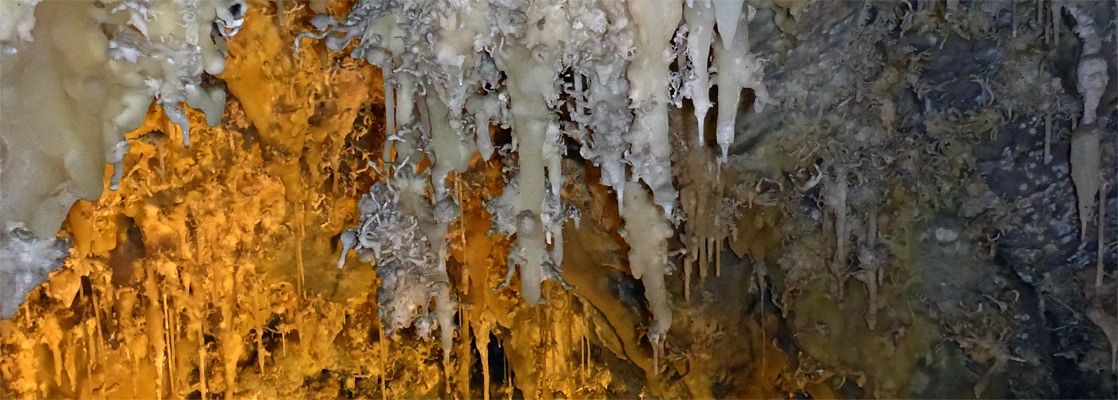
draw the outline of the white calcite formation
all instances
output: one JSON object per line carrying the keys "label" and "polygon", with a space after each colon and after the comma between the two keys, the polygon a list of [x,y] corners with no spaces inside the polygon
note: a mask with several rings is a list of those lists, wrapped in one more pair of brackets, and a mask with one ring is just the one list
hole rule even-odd
{"label": "white calcite formation", "polygon": [[[243,0],[139,0],[65,1],[7,0],[0,2],[0,104],[4,107],[0,124],[0,226],[4,240],[31,235],[49,243],[54,238],[73,203],[79,199],[96,200],[104,190],[106,163],[114,166],[109,187],[115,191],[123,174],[123,157],[130,147],[123,134],[138,128],[154,99],[181,129],[184,143],[189,143],[189,126],[184,109],[188,106],[203,111],[210,126],[219,123],[226,99],[223,87],[203,88],[202,73],[219,74],[224,68],[227,39],[239,29],[246,6]],[[56,259],[53,248],[4,243],[6,251],[47,251],[30,259]],[[59,267],[59,263],[33,263],[49,270]],[[18,255],[4,255],[12,259],[24,259]],[[13,294],[21,299],[25,292]],[[11,265],[4,263],[5,274]]]}
{"label": "white calcite formation", "polygon": [[674,232],[667,222],[660,217],[662,210],[650,201],[643,187],[638,183],[629,183],[630,187],[626,192],[626,201],[628,205],[622,213],[625,223],[622,235],[630,245],[629,262],[634,277],[643,280],[645,296],[653,313],[654,318],[648,332],[648,338],[653,347],[654,370],[658,370],[659,357],[663,351],[663,344],[672,320],[672,310],[664,279],[664,273],[669,266],[667,247],[667,242]]}
{"label": "white calcite formation", "polygon": [[629,97],[636,116],[631,129],[623,137],[629,145],[628,163],[632,166],[634,180],[643,180],[652,190],[655,202],[670,214],[678,195],[672,184],[670,158],[671,154],[667,111],[669,99],[670,65],[675,57],[670,50],[671,40],[682,18],[682,4],[677,1],[659,1],[649,2],[636,1],[627,3],[635,31],[635,46],[634,57],[630,61],[627,73],[630,83]]}
{"label": "white calcite formation", "polygon": [[[654,344],[660,345],[671,321],[670,302],[662,280],[668,271],[667,242],[673,231],[669,223],[678,215],[678,194],[672,179],[672,151],[668,120],[668,107],[680,106],[682,97],[692,98],[701,131],[708,109],[718,106],[717,142],[724,160],[733,141],[740,89],[752,88],[757,112],[772,101],[763,83],[763,60],[750,52],[747,26],[751,9],[740,0],[643,1],[581,0],[507,0],[485,1],[447,0],[362,0],[340,19],[320,13],[311,21],[317,29],[299,36],[296,49],[307,44],[306,38],[324,40],[328,48],[374,64],[384,70],[388,145],[384,152],[389,185],[399,169],[422,170],[427,180],[421,184],[412,176],[416,206],[406,212],[421,220],[444,202],[453,202],[446,179],[454,171],[465,171],[474,151],[487,161],[496,151],[490,134],[492,126],[511,129],[512,142],[498,152],[508,157],[507,180],[503,193],[489,201],[495,231],[512,237],[509,277],[519,270],[522,296],[530,306],[542,302],[541,282],[558,276],[562,258],[562,226],[573,214],[563,206],[560,189],[564,180],[560,166],[565,151],[564,136],[578,142],[580,155],[601,168],[600,183],[614,189],[629,233],[625,238],[636,253],[629,259],[634,275],[643,281],[654,316]],[[426,237],[435,249],[444,248],[447,214]],[[427,269],[445,275],[441,252]],[[717,104],[708,97],[713,85],[719,85]],[[417,168],[426,157],[433,163],[430,169]],[[438,281],[450,281],[444,276],[433,276]],[[716,70],[707,61],[712,54]]]}
{"label": "white calcite formation", "polygon": [[49,273],[60,267],[69,253],[70,245],[67,239],[41,239],[21,229],[0,232],[0,263],[3,267],[3,272],[0,276],[0,310],[0,318],[12,318],[26,298],[26,294],[49,279]]}
{"label": "white calcite formation", "polygon": [[[690,82],[690,93],[698,126],[696,132],[703,132],[706,122],[706,114],[712,106],[709,96],[710,85],[709,58],[714,31],[715,21],[715,8],[710,0],[691,0],[684,9],[684,17],[689,30],[687,38],[687,55],[691,64],[693,76]],[[699,146],[705,146],[704,134],[697,134]]]}
{"label": "white calcite formation", "polygon": [[36,21],[34,12],[36,5],[42,0],[9,0],[0,2],[0,24],[0,48],[4,55],[12,54],[15,50],[14,45],[20,41],[30,42],[34,40],[31,33]]}

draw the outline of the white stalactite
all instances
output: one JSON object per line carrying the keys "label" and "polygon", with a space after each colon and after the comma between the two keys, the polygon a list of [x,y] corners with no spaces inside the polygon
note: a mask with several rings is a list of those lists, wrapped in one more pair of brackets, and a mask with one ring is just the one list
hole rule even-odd
{"label": "white stalactite", "polygon": [[558,71],[554,64],[542,62],[538,59],[543,53],[534,53],[526,48],[510,45],[500,54],[495,57],[500,67],[507,71],[507,84],[510,98],[512,129],[518,144],[517,160],[519,169],[516,178],[519,193],[516,207],[517,235],[515,250],[520,250],[521,294],[530,306],[540,303],[540,286],[543,275],[543,258],[546,245],[540,216],[543,211],[545,196],[545,166],[544,151],[550,116],[546,101],[554,95],[553,83]]}
{"label": "white stalactite", "polygon": [[666,215],[670,215],[678,194],[672,184],[670,159],[671,153],[667,112],[670,99],[668,89],[670,75],[669,66],[674,57],[669,50],[672,38],[682,19],[682,3],[678,0],[647,2],[636,1],[627,3],[630,15],[636,28],[635,54],[627,72],[630,83],[629,97],[636,116],[633,125],[624,138],[630,145],[629,160],[633,169],[632,181],[643,180],[652,190],[655,203],[662,207]]}
{"label": "white stalactite", "polygon": [[717,27],[723,48],[733,48],[737,39],[737,31],[739,27],[739,19],[742,13],[742,8],[745,0],[711,0],[716,12],[715,16],[717,23]]}
{"label": "white stalactite", "polygon": [[466,102],[466,111],[474,115],[475,127],[475,142],[478,150],[483,160],[489,161],[492,156],[494,149],[490,134],[490,125],[494,119],[500,119],[501,109],[501,104],[497,95],[474,95]]}
{"label": "white stalactite", "polygon": [[672,236],[673,230],[662,216],[663,212],[659,207],[651,202],[644,187],[639,183],[630,182],[626,191],[626,208],[623,214],[625,225],[623,237],[630,245],[629,264],[634,277],[641,280],[644,285],[646,297],[653,315],[653,322],[648,331],[648,337],[654,351],[654,370],[658,370],[658,359],[662,351],[663,343],[672,321],[672,311],[671,304],[664,280],[664,276],[667,272],[668,258],[668,246],[667,239]]}
{"label": "white stalactite", "polygon": [[709,92],[711,87],[708,60],[714,31],[715,17],[715,9],[709,0],[695,0],[684,9],[684,16],[689,28],[689,32],[687,40],[687,52],[691,63],[694,76],[691,81],[691,98],[695,109],[694,113],[698,124],[697,134],[699,146],[705,146],[704,130],[707,113],[712,106],[709,96]]}
{"label": "white stalactite", "polygon": [[[752,89],[754,96],[754,109],[758,112],[763,111],[765,105],[774,103],[763,81],[763,61],[750,51],[748,27],[735,31],[737,36],[732,42],[723,41],[715,45],[714,59],[717,72],[715,79],[718,85],[718,114],[716,132],[716,140],[721,149],[721,160],[725,162],[730,145],[734,142],[738,112],[738,105],[742,88]],[[744,15],[739,15],[741,24],[748,25],[748,18]]]}
{"label": "white stalactite", "polygon": [[[749,53],[747,35],[742,24],[743,0],[693,0],[685,8],[681,0],[648,2],[530,0],[512,5],[498,2],[482,7],[470,2],[453,2],[453,8],[437,1],[409,0],[402,3],[359,0],[344,19],[320,15],[311,20],[317,31],[299,36],[325,39],[327,47],[380,66],[384,72],[388,115],[395,123],[386,132],[392,145],[385,150],[386,159],[394,148],[396,163],[385,170],[392,187],[400,188],[400,213],[415,216],[437,259],[428,270],[445,277],[445,218],[436,216],[438,230],[426,223],[432,203],[437,216],[448,194],[446,179],[451,171],[464,171],[475,149],[487,161],[497,153],[489,131],[492,125],[511,128],[512,142],[500,151],[510,176],[502,194],[487,202],[495,231],[512,238],[506,283],[519,271],[521,296],[529,306],[542,302],[542,280],[553,279],[564,285],[558,269],[563,260],[563,225],[578,214],[562,203],[564,135],[578,142],[581,156],[601,169],[600,183],[612,187],[625,220],[634,273],[645,285],[655,324],[650,334],[658,354],[671,322],[671,308],[664,282],[667,265],[667,238],[673,235],[669,223],[678,194],[672,182],[671,147],[667,114],[672,102],[672,61],[690,59],[692,75],[687,78],[700,130],[713,103],[708,96],[712,81],[708,63],[716,27],[723,38],[713,51],[719,72],[717,82],[730,97],[720,98],[719,143],[725,152],[732,140],[738,93],[743,86],[755,90],[758,110],[771,101],[761,82],[762,60]],[[429,180],[396,177],[402,168],[406,177],[425,156],[433,161]],[[685,13],[691,32],[684,49],[672,45]],[[439,295],[435,312],[442,318],[444,299]],[[406,288],[393,288],[391,297],[408,295]]]}

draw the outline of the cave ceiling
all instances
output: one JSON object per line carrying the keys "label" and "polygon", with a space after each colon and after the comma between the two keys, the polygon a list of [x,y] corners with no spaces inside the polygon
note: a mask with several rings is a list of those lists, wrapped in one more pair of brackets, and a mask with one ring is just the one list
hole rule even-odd
{"label": "cave ceiling", "polygon": [[1118,1],[497,0],[0,0],[0,398],[1118,398]]}

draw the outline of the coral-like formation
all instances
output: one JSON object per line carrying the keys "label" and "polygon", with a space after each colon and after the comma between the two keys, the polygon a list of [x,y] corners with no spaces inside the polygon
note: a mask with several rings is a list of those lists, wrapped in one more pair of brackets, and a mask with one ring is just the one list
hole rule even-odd
{"label": "coral-like formation", "polygon": [[[437,223],[444,224],[458,216],[459,212],[454,204],[445,200],[434,208],[434,215],[421,213],[431,208],[422,198],[423,183],[406,170],[396,170],[398,176],[390,181],[393,186],[382,182],[375,183],[359,203],[360,223],[359,227],[342,233],[343,254],[338,263],[339,268],[344,267],[347,252],[355,248],[362,261],[374,263],[382,282],[377,294],[378,307],[387,335],[391,336],[401,329],[414,325],[420,338],[429,339],[432,331],[440,326],[443,350],[447,358],[451,349],[454,326],[452,322],[453,310],[445,264],[445,229],[439,230]],[[438,306],[437,316],[429,314],[428,306],[433,298]]]}

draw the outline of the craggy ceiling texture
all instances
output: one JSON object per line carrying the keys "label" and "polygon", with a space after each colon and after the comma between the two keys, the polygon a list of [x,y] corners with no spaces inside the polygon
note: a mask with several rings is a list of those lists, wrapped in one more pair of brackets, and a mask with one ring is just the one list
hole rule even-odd
{"label": "craggy ceiling texture", "polygon": [[[1116,1],[903,1],[693,0],[548,2],[544,0],[311,2],[3,0],[2,166],[4,319],[0,321],[0,398],[891,398],[1118,397],[1118,298],[1114,271],[1118,260],[1118,82]],[[128,51],[126,41],[184,27],[187,46]],[[194,22],[158,27],[184,3]]]}

